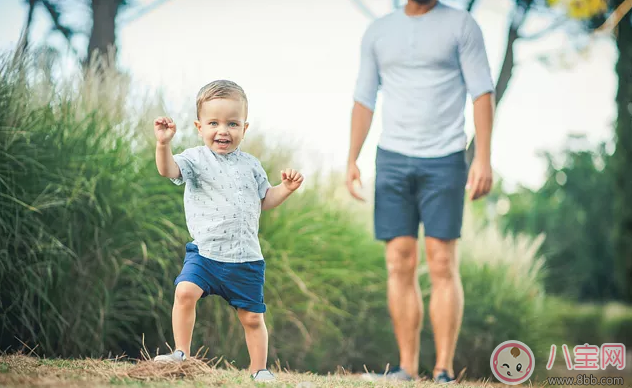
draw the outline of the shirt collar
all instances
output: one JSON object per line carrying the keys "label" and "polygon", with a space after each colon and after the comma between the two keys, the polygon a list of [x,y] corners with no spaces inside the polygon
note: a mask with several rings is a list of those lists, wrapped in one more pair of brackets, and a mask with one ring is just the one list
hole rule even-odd
{"label": "shirt collar", "polygon": [[211,149],[208,147],[205,148],[212,153],[216,158],[223,160],[232,161],[232,162],[237,161],[239,157],[240,157],[242,152],[239,146],[235,149],[235,150],[227,154],[220,154],[215,152]]}

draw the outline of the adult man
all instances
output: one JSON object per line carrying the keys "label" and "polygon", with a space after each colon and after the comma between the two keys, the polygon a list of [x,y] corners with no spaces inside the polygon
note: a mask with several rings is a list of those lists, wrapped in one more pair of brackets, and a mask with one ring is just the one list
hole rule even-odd
{"label": "adult man", "polygon": [[[463,314],[464,299],[455,246],[461,233],[465,188],[469,188],[469,198],[474,200],[487,194],[491,187],[490,142],[493,118],[493,85],[481,29],[469,13],[448,6],[436,0],[409,0],[406,6],[375,21],[368,27],[362,39],[361,62],[354,99],[347,178],[347,188],[356,199],[364,199],[354,191],[354,181],[361,178],[356,162],[372,121],[378,88],[383,92],[383,131],[377,148],[375,194],[375,238],[386,242],[385,254],[388,272],[387,288],[389,309],[400,353],[399,367],[392,369],[384,378],[410,380],[418,377],[420,337],[423,313],[421,294],[417,278],[419,225],[423,222],[426,253],[432,285],[430,311],[437,355],[433,376],[436,382],[446,383],[454,381],[453,359]],[[473,102],[476,133],[476,155],[468,170],[465,158],[464,108],[468,92]]]}

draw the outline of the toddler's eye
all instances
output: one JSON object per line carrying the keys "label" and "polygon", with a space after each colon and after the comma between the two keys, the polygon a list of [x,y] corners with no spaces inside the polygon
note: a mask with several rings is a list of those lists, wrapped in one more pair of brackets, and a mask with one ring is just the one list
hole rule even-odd
{"label": "toddler's eye", "polygon": [[232,122],[228,125],[232,127],[236,127],[239,125],[236,123]]}
{"label": "toddler's eye", "polygon": [[214,126],[218,125],[219,124],[215,121],[213,121],[209,123],[209,125]]}

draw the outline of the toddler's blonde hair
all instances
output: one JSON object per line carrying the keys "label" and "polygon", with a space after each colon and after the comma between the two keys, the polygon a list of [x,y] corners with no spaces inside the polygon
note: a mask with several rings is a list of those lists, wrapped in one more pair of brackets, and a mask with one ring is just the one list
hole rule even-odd
{"label": "toddler's blonde hair", "polygon": [[197,114],[198,120],[201,107],[204,102],[219,98],[226,98],[240,100],[244,103],[246,119],[248,115],[248,101],[245,92],[239,85],[232,81],[228,80],[215,80],[204,86],[198,92],[196,100]]}

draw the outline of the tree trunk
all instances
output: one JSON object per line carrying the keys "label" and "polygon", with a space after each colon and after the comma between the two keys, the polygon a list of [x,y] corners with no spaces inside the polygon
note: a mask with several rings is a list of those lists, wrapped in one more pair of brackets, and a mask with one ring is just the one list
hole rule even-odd
{"label": "tree trunk", "polygon": [[618,116],[615,131],[616,149],[612,159],[615,182],[615,212],[615,234],[614,238],[616,275],[619,288],[624,298],[628,301],[632,301],[632,207],[630,203],[632,195],[632,154],[632,13],[628,13],[621,21],[618,26],[617,45],[619,52],[619,56],[616,68],[616,72],[618,76],[618,89],[616,100],[618,111]]}
{"label": "tree trunk", "polygon": [[[515,13],[513,17],[508,31],[505,54],[495,89],[495,104],[498,105],[503,97],[508,87],[511,78],[513,74],[513,69],[515,64],[514,57],[514,44],[519,38],[519,31],[529,11],[532,0],[524,2],[518,2]],[[475,134],[466,151],[466,159],[469,167],[475,155],[476,145],[476,136]],[[474,2],[471,2],[468,6],[468,10],[473,6]]]}
{"label": "tree trunk", "polygon": [[107,61],[110,49],[114,59],[116,55],[116,41],[115,24],[117,13],[123,0],[92,0],[93,25],[89,41],[86,65],[92,61],[94,54]]}
{"label": "tree trunk", "polygon": [[28,0],[29,6],[26,23],[24,28],[22,34],[18,47],[17,51],[18,55],[22,55],[28,50],[29,42],[30,29],[31,29],[34,11],[36,4],[37,0]]}

